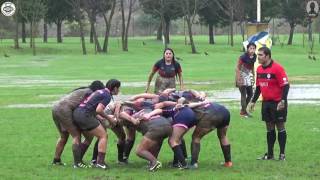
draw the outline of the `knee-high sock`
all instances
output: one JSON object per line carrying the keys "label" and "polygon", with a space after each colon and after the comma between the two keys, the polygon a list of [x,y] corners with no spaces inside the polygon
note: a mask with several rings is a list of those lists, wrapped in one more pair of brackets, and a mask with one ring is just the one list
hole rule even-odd
{"label": "knee-high sock", "polygon": [[286,142],[287,134],[285,129],[284,129],[278,132],[278,140],[280,148],[280,154],[285,154],[285,150]]}
{"label": "knee-high sock", "polygon": [[247,95],[246,100],[246,105],[248,105],[253,95],[253,91],[252,86],[249,86],[247,87],[246,88]]}
{"label": "knee-high sock", "polygon": [[241,96],[241,112],[246,112],[246,105],[247,107],[246,98],[246,90],[245,86],[243,86],[239,87],[239,88]]}
{"label": "knee-high sock", "polygon": [[183,155],[186,159],[188,157],[187,152],[185,141],[182,137],[181,144],[180,144],[183,154]]}
{"label": "knee-high sock", "polygon": [[118,154],[118,161],[122,162],[123,161],[124,161],[123,157],[124,155],[124,151],[125,143],[121,143],[123,144],[117,144]]}
{"label": "knee-high sock", "polygon": [[267,132],[267,140],[268,152],[268,156],[273,156],[274,153],[273,152],[274,144],[276,140],[276,135],[275,130],[271,130]]}
{"label": "knee-high sock", "polygon": [[124,159],[128,159],[131,151],[133,147],[134,143],[134,140],[126,140],[124,150]]}
{"label": "knee-high sock", "polygon": [[231,148],[230,144],[228,145],[221,145],[221,149],[222,149],[225,161],[226,162],[230,162],[231,160]]}
{"label": "knee-high sock", "polygon": [[89,146],[89,144],[81,143],[80,144],[81,154],[81,158],[82,160]]}
{"label": "knee-high sock", "polygon": [[195,143],[194,141],[191,145],[191,157],[192,155],[191,160],[191,164],[194,164],[198,162],[198,160],[200,149],[200,143]]}
{"label": "knee-high sock", "polygon": [[97,163],[100,164],[105,164],[105,153],[101,152],[98,152]]}
{"label": "knee-high sock", "polygon": [[174,153],[174,155],[178,160],[181,164],[182,166],[186,166],[186,162],[184,157],[183,154],[182,149],[181,151],[181,146],[179,145],[175,146],[172,148],[172,149]]}
{"label": "knee-high sock", "polygon": [[98,147],[99,141],[98,138],[95,144],[93,149],[92,160],[97,160],[98,152]]}
{"label": "knee-high sock", "polygon": [[82,161],[81,156],[81,152],[80,145],[76,144],[73,144],[72,147],[73,154],[74,160],[74,164],[77,164],[81,162]]}

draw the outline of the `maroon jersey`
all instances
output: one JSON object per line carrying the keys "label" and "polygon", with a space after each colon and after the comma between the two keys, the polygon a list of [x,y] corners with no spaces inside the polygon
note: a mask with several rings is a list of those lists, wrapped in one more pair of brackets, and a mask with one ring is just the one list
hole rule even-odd
{"label": "maroon jersey", "polygon": [[284,69],[281,65],[272,60],[270,64],[264,68],[261,64],[257,69],[257,73],[256,84],[257,88],[259,85],[262,95],[263,101],[280,101],[282,96],[283,87],[287,84],[289,84],[288,79],[288,78]]}
{"label": "maroon jersey", "polygon": [[183,72],[182,71],[181,67],[179,63],[175,61],[172,61],[172,63],[168,65],[166,64],[164,59],[162,59],[155,63],[155,65],[153,67],[153,72],[157,72],[158,71],[160,76],[165,78],[169,78],[174,77],[179,73]]}

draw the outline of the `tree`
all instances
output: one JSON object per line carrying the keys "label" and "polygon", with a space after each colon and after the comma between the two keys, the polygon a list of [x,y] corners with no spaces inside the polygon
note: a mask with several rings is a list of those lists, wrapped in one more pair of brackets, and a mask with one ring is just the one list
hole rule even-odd
{"label": "tree", "polygon": [[69,0],[58,0],[60,1],[54,0],[46,0],[47,2],[47,6],[48,10],[46,14],[45,22],[51,23],[55,23],[57,27],[57,41],[58,43],[62,43],[62,33],[61,35],[62,29],[62,24],[64,20],[69,19],[72,17],[71,11],[72,7],[67,1]]}
{"label": "tree", "polygon": [[82,22],[84,18],[83,13],[81,10],[81,5],[80,0],[67,0],[68,4],[72,7],[72,11],[75,17],[74,19],[78,22],[79,27],[80,31],[80,36],[82,48],[83,55],[86,55],[87,53],[85,43],[84,31],[84,27],[83,22]]}
{"label": "tree", "polygon": [[214,26],[223,26],[227,25],[227,17],[222,11],[219,7],[216,6],[215,2],[214,2],[210,0],[200,0],[199,4],[199,8],[198,13],[200,17],[200,21],[205,24],[208,25],[209,31],[209,44],[214,44],[214,35],[213,30]]}
{"label": "tree", "polygon": [[125,19],[125,15],[124,0],[120,0],[121,13],[122,21],[122,31],[121,35],[122,39],[122,50],[124,51],[128,51],[128,33],[130,25],[130,23],[133,7],[136,2],[136,0],[128,0],[128,13],[127,22]]}
{"label": "tree", "polygon": [[81,0],[83,7],[87,14],[90,22],[91,30],[92,32],[95,45],[95,49],[98,53],[102,52],[102,49],[98,39],[98,35],[97,35],[95,26],[97,15],[103,13],[108,3],[108,1],[106,0]]}
{"label": "tree", "polygon": [[42,0],[31,0],[27,1],[21,1],[20,4],[20,9],[21,14],[30,24],[30,46],[33,50],[33,54],[34,56],[36,55],[35,38],[36,34],[36,30],[38,26],[39,21],[44,17],[46,10],[46,8]]}
{"label": "tree", "polygon": [[[103,18],[105,22],[105,26],[106,26],[104,42],[103,47],[103,52],[107,52],[108,50],[108,45],[111,26],[111,22],[113,17],[116,5],[116,0],[112,0],[110,1],[109,2],[107,7],[106,5],[106,7],[102,13]],[[110,8],[111,6],[110,14],[109,12],[109,17],[107,17],[107,13]]]}
{"label": "tree", "polygon": [[183,0],[182,2],[181,0],[181,5],[183,12],[184,15],[187,23],[188,29],[189,38],[192,51],[192,53],[196,53],[197,52],[196,49],[193,39],[192,22],[193,21],[197,11],[197,5],[198,7],[197,0]]}
{"label": "tree", "polygon": [[280,1],[281,5],[281,17],[285,18],[288,23],[289,23],[290,29],[288,43],[287,43],[288,45],[292,45],[293,35],[295,27],[298,24],[302,24],[305,17],[305,14],[304,3],[301,3],[301,0],[282,0]]}
{"label": "tree", "polygon": [[225,1],[219,0],[214,0],[215,4],[226,14],[224,15],[227,15],[229,19],[230,33],[231,40],[230,45],[232,46],[234,45],[233,34],[233,30],[234,14],[234,10],[236,6],[235,7],[235,2],[240,1],[238,0],[225,0],[228,2],[224,3],[223,2]]}
{"label": "tree", "polygon": [[181,8],[180,3],[181,0],[140,0],[140,5],[141,5],[144,12],[144,13],[153,15],[155,17],[159,18],[160,22],[159,29],[162,29],[162,32],[164,36],[164,44],[166,48],[168,43],[170,43],[170,37],[169,39],[170,29],[170,24],[171,20],[174,20],[182,16],[182,12]]}

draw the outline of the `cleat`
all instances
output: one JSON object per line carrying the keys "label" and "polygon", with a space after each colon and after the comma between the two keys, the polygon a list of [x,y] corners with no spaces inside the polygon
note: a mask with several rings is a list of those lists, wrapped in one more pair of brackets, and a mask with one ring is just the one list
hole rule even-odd
{"label": "cleat", "polygon": [[97,163],[97,160],[94,159],[90,161],[90,165],[93,166]]}
{"label": "cleat", "polygon": [[153,172],[157,170],[162,167],[162,166],[161,162],[157,161],[155,161],[157,162],[153,165],[150,164],[149,171],[152,171]]}
{"label": "cleat", "polygon": [[272,156],[274,155],[270,156],[266,153],[261,157],[257,158],[257,160],[274,160],[274,156]]}
{"label": "cleat", "polygon": [[188,169],[198,169],[198,163],[193,163],[195,164],[190,164],[188,165]]}
{"label": "cleat", "polygon": [[241,111],[240,114],[241,117],[246,118],[252,118],[253,117],[250,113]]}
{"label": "cleat", "polygon": [[249,113],[247,113],[247,117],[250,118],[254,117]]}
{"label": "cleat", "polygon": [[247,113],[242,111],[240,112],[240,116],[244,118],[248,118],[249,117]]}
{"label": "cleat", "polygon": [[185,165],[179,165],[181,166],[177,169],[182,170],[190,169],[189,168],[189,166]]}
{"label": "cleat", "polygon": [[285,161],[285,154],[280,154],[279,157],[279,161]]}
{"label": "cleat", "polygon": [[80,162],[78,163],[73,165],[73,168],[91,168],[91,166],[89,165],[84,164],[86,163]]}
{"label": "cleat", "polygon": [[234,164],[230,161],[228,162],[226,162],[222,165],[225,167],[232,167],[233,165]]}
{"label": "cleat", "polygon": [[170,162],[168,164],[169,167],[174,168],[178,168],[182,165],[178,162],[176,163]]}
{"label": "cleat", "polygon": [[57,166],[66,166],[66,163],[64,163],[60,161],[58,162],[52,162],[52,165]]}
{"label": "cleat", "polygon": [[97,168],[103,169],[104,170],[109,169],[109,166],[107,164],[103,163],[96,163],[94,167]]}
{"label": "cleat", "polygon": [[118,164],[121,165],[128,165],[128,163],[127,159],[125,160],[118,160]]}

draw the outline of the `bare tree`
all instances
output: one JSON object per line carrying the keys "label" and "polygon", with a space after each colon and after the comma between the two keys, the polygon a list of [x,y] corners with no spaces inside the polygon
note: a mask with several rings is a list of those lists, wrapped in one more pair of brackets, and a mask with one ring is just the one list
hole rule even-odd
{"label": "bare tree", "polygon": [[[192,24],[197,11],[197,0],[192,0],[191,1],[193,1],[193,11],[190,6],[190,0],[183,0],[184,1],[181,1],[182,8],[184,13],[188,28],[188,31],[190,43],[192,51],[192,53],[197,53],[196,48],[194,43],[193,38]],[[194,13],[192,14],[191,15],[191,10]]]}
{"label": "bare tree", "polygon": [[105,6],[104,0],[83,0],[82,3],[83,1],[84,8],[88,16],[90,22],[91,28],[93,35],[94,42],[95,44],[95,48],[96,52],[102,52],[102,49],[99,42],[97,33],[96,32],[95,24],[96,22],[96,17],[98,14],[101,8]]}
{"label": "bare tree", "polygon": [[25,24],[26,24],[25,20],[22,20],[21,25],[21,33],[22,43],[26,43],[26,29]]}
{"label": "bare tree", "polygon": [[113,0],[109,3],[111,3],[111,10],[109,16],[110,17],[107,17],[107,13],[106,12],[102,13],[105,23],[106,28],[105,33],[105,35],[103,47],[103,52],[108,52],[108,43],[110,32],[111,27],[111,23],[114,13],[116,5],[116,0]]}
{"label": "bare tree", "polygon": [[87,53],[85,43],[84,30],[83,25],[84,27],[82,20],[82,14],[83,14],[81,10],[80,1],[81,0],[68,0],[67,2],[71,5],[74,12],[75,18],[75,19],[78,23],[80,31],[80,36],[82,47],[83,56],[84,55],[88,54]]}
{"label": "bare tree", "polygon": [[222,3],[225,1],[219,0],[214,0],[214,1],[219,8],[229,17],[230,34],[230,45],[232,46],[234,45],[233,34],[233,28],[234,16],[235,2],[240,0],[226,0],[226,3]]}
{"label": "bare tree", "polygon": [[128,33],[130,25],[131,17],[133,9],[133,7],[136,2],[136,0],[128,0],[128,16],[126,21],[125,14],[124,0],[120,0],[121,13],[122,17],[122,31],[121,35],[122,39],[122,50],[124,51],[128,51]]}
{"label": "bare tree", "polygon": [[43,29],[43,42],[46,43],[47,43],[48,35],[48,25],[46,21],[47,20],[44,20]]}
{"label": "bare tree", "polygon": [[29,23],[30,21],[30,46],[33,50],[33,54],[34,56],[36,55],[35,38],[36,34],[36,30],[38,26],[39,21],[43,18],[44,14],[45,14],[46,8],[42,0],[32,0],[28,1],[22,1],[20,2],[21,6],[20,5],[21,11],[20,10],[22,17],[26,19]]}

